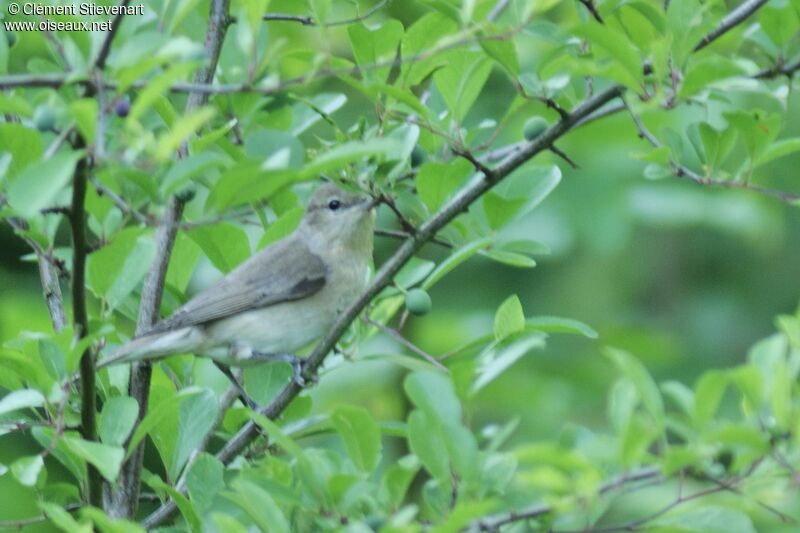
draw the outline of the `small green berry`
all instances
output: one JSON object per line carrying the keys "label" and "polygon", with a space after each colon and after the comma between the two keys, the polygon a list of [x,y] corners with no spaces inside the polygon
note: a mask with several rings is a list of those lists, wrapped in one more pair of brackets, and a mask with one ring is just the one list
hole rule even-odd
{"label": "small green berry", "polygon": [[417,316],[421,316],[426,314],[431,310],[432,304],[431,298],[425,290],[416,288],[409,291],[408,292],[405,297],[405,305],[409,312]]}
{"label": "small green berry", "polygon": [[427,156],[425,152],[419,145],[415,145],[411,153],[410,157],[410,161],[412,168],[418,167],[424,163],[427,158]]}
{"label": "small green berry", "polygon": [[547,121],[544,118],[536,116],[527,120],[524,126],[523,133],[525,139],[531,141],[543,133],[547,129],[548,125]]}
{"label": "small green berry", "polygon": [[56,119],[55,113],[51,107],[47,105],[44,105],[39,107],[35,110],[33,118],[35,126],[41,132],[50,131],[55,127]]}

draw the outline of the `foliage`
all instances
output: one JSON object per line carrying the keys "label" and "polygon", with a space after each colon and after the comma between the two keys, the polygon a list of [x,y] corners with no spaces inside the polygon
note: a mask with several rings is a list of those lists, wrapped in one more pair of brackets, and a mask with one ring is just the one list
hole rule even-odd
{"label": "foliage", "polygon": [[[598,428],[570,425],[558,439],[515,441],[520,419],[477,421],[474,414],[486,392],[531,354],[544,354],[557,333],[596,339],[596,330],[574,319],[526,314],[524,300],[507,290],[493,315],[492,331],[453,334],[458,346],[431,354],[408,338],[407,323],[428,320],[440,302],[435,289],[480,256],[503,266],[530,270],[550,249],[518,228],[559,185],[574,155],[559,148],[562,136],[619,112],[630,116],[631,128],[652,146],[637,153],[648,179],[688,179],[704,187],[737,189],[795,207],[800,193],[762,173],[776,160],[797,156],[800,138],[789,135],[789,99],[800,64],[800,2],[745,2],[732,17],[721,2],[668,1],[419,0],[415,3],[308,0],[298,16],[270,10],[300,8],[296,3],[261,0],[145,2],[146,15],[119,17],[116,33],[3,31],[14,38],[0,38],[0,206],[0,215],[35,253],[54,330],[22,331],[0,347],[2,433],[29,437],[23,450],[4,454],[0,473],[35,499],[41,514],[30,519],[68,531],[136,531],[161,525],[177,531],[379,531],[542,530],[755,531],[755,524],[798,521],[788,496],[797,480],[800,349],[800,315],[779,315],[776,333],[754,345],[744,364],[704,371],[692,386],[653,377],[639,354],[608,346],[605,372],[616,372],[607,394],[607,420]],[[377,267],[371,286],[309,355],[311,374],[322,368],[322,380],[362,359],[402,370],[403,411],[392,418],[352,401],[318,408],[313,390],[300,390],[283,364],[245,370],[243,387],[262,409],[248,409],[210,361],[181,354],[153,365],[151,378],[140,368],[113,366],[95,373],[93,360],[148,326],[138,306],[165,317],[191,295],[193,272],[227,273],[254,251],[287,235],[298,225],[309,186],[320,174],[371,194],[382,201],[379,236],[402,240]],[[646,215],[674,220],[706,214],[689,206],[649,201]],[[57,276],[81,280],[71,291],[72,320],[67,323]],[[29,519],[9,515],[9,527],[26,525]],[[102,482],[108,497],[101,502],[94,484]],[[510,96],[499,103],[491,97],[497,89]]]}

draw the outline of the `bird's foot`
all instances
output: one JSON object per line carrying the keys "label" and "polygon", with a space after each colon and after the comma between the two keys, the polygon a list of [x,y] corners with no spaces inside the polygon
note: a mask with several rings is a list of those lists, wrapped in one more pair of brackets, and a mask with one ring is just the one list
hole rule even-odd
{"label": "bird's foot", "polygon": [[[283,362],[289,364],[292,369],[292,381],[301,388],[305,388],[310,384],[304,377],[304,372],[305,360],[293,354],[285,353],[267,353],[254,351],[251,355],[251,359],[263,362]],[[314,380],[310,380],[313,385]]]}

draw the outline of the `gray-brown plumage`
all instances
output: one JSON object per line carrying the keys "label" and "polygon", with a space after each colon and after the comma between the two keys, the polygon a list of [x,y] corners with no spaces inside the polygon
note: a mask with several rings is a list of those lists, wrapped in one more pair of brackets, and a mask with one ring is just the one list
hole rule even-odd
{"label": "gray-brown plumage", "polygon": [[374,213],[370,198],[346,192],[331,183],[318,188],[312,196],[301,224],[290,236],[258,252],[215,284],[197,295],[145,334],[134,339],[100,362],[99,366],[185,353],[207,356],[221,363],[238,366],[256,363],[275,355],[291,354],[324,334],[336,318],[358,295],[365,285],[371,256]]}

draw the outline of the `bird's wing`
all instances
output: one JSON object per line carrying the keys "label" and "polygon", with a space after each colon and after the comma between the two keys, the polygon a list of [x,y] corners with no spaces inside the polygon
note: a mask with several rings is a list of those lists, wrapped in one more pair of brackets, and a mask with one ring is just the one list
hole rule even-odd
{"label": "bird's wing", "polygon": [[309,296],[322,288],[326,281],[326,267],[322,260],[298,239],[290,238],[267,248],[252,257],[213,286],[200,293],[174,312],[171,316],[156,324],[146,335],[168,331],[218,320],[239,313]]}

